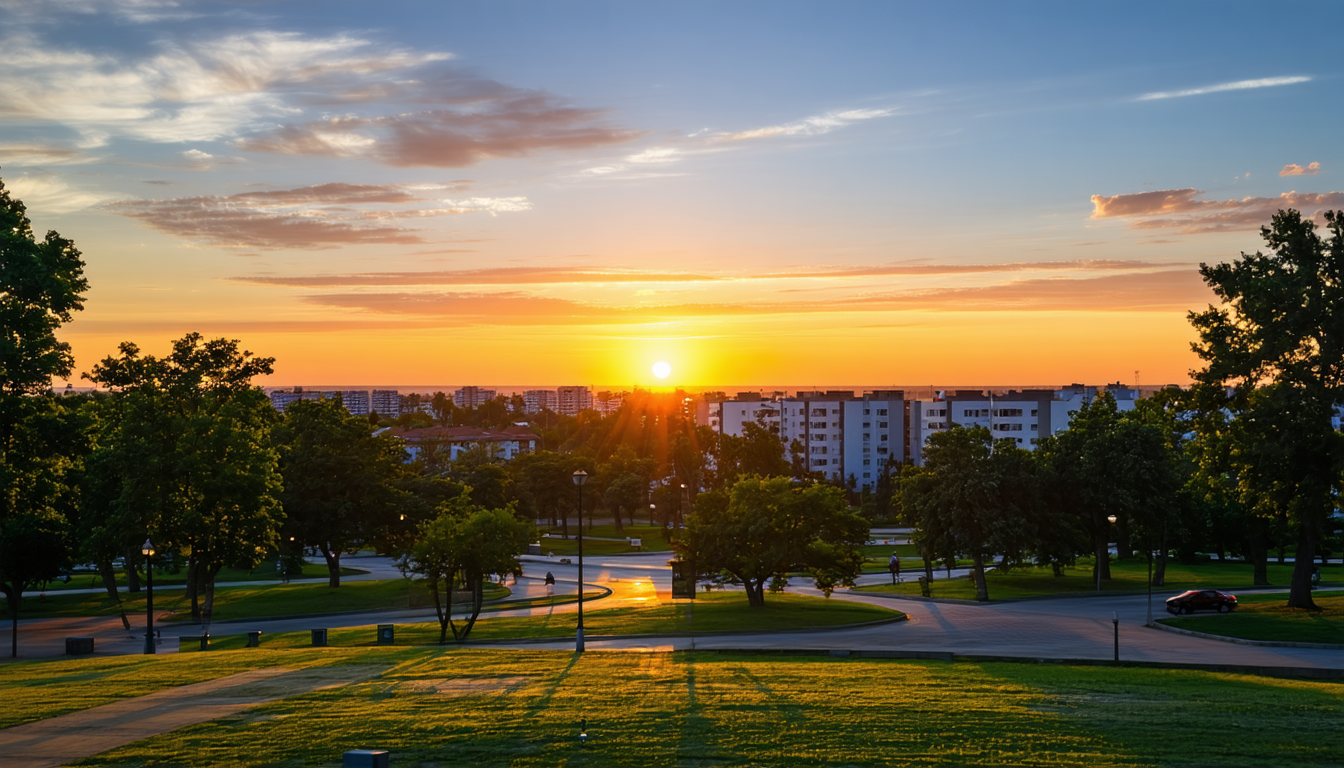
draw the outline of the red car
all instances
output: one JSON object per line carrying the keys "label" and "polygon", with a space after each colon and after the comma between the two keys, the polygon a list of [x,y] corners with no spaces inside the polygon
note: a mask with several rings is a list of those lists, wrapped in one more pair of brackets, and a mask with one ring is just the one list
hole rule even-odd
{"label": "red car", "polygon": [[1237,608],[1237,598],[1233,595],[1214,590],[1190,590],[1166,600],[1166,610],[1170,613],[1177,615],[1193,613],[1198,610],[1207,610],[1221,613],[1230,612]]}

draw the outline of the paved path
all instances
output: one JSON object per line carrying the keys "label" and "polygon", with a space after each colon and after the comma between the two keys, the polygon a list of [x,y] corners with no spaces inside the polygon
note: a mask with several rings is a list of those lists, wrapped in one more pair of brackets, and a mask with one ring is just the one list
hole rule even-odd
{"label": "paved path", "polygon": [[281,668],[258,669],[213,680],[183,686],[90,709],[0,730],[0,760],[6,768],[54,768],[137,741],[198,723],[209,721],[279,699],[343,685],[375,677],[386,668],[379,666],[354,665],[296,670]]}

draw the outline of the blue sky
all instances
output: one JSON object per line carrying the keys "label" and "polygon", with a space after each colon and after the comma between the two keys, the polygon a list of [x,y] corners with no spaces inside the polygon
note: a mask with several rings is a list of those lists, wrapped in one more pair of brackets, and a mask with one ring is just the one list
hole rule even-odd
{"label": "blue sky", "polygon": [[668,359],[678,383],[858,384],[1110,380],[1181,381],[1194,364],[1185,312],[1211,300],[1194,267],[1259,247],[1258,229],[1278,207],[1344,208],[1339,139],[1342,58],[1322,33],[1344,22],[1340,3],[263,3],[123,1],[0,2],[0,178],[28,204],[38,229],[57,228],[85,251],[93,287],[88,310],[66,331],[82,371],[126,338],[152,350],[190,330],[233,337],[279,361],[273,383],[649,383],[651,362]]}

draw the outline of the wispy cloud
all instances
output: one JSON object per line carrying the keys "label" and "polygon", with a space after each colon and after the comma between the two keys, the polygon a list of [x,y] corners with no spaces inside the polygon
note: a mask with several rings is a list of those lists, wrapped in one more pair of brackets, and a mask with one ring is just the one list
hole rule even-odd
{"label": "wispy cloud", "polygon": [[74,148],[32,143],[2,143],[0,147],[0,165],[26,167],[71,164],[89,162],[91,158]]}
{"label": "wispy cloud", "polygon": [[1020,262],[997,264],[942,264],[909,262],[867,266],[838,266],[791,271],[744,274],[736,273],[672,272],[579,265],[568,267],[518,267],[465,270],[286,276],[251,276],[232,278],[239,283],[292,287],[386,286],[460,286],[669,283],[825,280],[899,276],[927,276],[996,273],[1075,271],[1133,271],[1187,267],[1192,265],[1172,265],[1133,260],[1076,260],[1072,261]]}
{"label": "wispy cloud", "polygon": [[1136,97],[1135,101],[1147,101],[1189,97],[1222,92],[1284,86],[1312,81],[1310,76],[1286,76],[1236,81],[1191,89],[1175,91],[1153,92]]}
{"label": "wispy cloud", "polygon": [[1204,192],[1191,188],[1109,196],[1093,195],[1091,199],[1094,209],[1091,219],[1125,218],[1134,219],[1129,226],[1134,229],[1173,229],[1182,234],[1207,233],[1267,224],[1277,211],[1289,208],[1299,210],[1309,217],[1318,218],[1325,209],[1344,207],[1344,192],[1312,193],[1287,192],[1272,198],[1249,197],[1222,201],[1195,199]]}
{"label": "wispy cloud", "polygon": [[455,198],[438,196],[456,190],[456,185],[362,185],[334,183],[293,189],[256,191],[226,196],[209,196],[154,200],[123,201],[107,204],[110,210],[140,221],[160,232],[210,244],[249,249],[325,249],[355,243],[412,244],[426,242],[419,231],[399,225],[401,220],[478,212],[495,213],[529,210],[531,204],[524,198]]}
{"label": "wispy cloud", "polygon": [[829,112],[808,117],[797,121],[770,126],[766,126],[713,136],[715,141],[737,141],[774,138],[784,136],[811,136],[824,134],[857,122],[889,116],[895,113],[895,109],[859,109]]}
{"label": "wispy cloud", "polygon": [[6,179],[5,183],[15,197],[22,199],[29,210],[35,212],[56,214],[69,213],[89,208],[107,201],[111,197],[105,194],[76,187],[51,174],[35,174]]}
{"label": "wispy cloud", "polygon": [[1321,167],[1320,162],[1310,162],[1306,167],[1296,164],[1290,164],[1286,165],[1280,171],[1278,175],[1281,177],[1290,176],[1313,175],[1319,174]]}

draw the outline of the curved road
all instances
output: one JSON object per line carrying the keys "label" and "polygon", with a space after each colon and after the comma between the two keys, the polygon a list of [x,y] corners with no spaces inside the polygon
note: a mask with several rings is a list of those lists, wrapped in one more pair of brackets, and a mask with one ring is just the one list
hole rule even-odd
{"label": "curved road", "polygon": [[[591,650],[665,650],[697,648],[774,649],[800,648],[845,651],[947,652],[958,654],[1060,659],[1111,659],[1113,651],[1113,612],[1119,619],[1121,660],[1150,662],[1309,667],[1344,669],[1344,652],[1338,650],[1250,646],[1191,637],[1146,627],[1145,596],[1112,596],[1039,600],[981,605],[937,603],[842,591],[832,598],[893,607],[908,614],[910,621],[842,630],[698,637],[587,639]],[[585,563],[585,582],[613,589],[611,596],[589,604],[595,609],[668,601],[671,585],[666,552],[641,555],[593,558]],[[64,636],[93,634],[97,639],[98,654],[139,653],[143,645],[143,622],[127,634],[117,618],[41,619],[20,621],[20,656],[30,658],[62,654]],[[217,623],[210,630],[218,636],[256,630],[269,634],[326,626],[330,628],[435,620],[431,609]],[[577,566],[560,564],[557,558],[523,556],[524,576],[513,587],[515,597],[545,596],[544,576],[548,570],[557,577],[556,596],[576,593]],[[388,558],[346,558],[346,565],[371,571],[346,580],[400,577]],[[199,633],[194,626],[166,625],[160,652],[175,652],[178,636]],[[499,616],[576,611],[572,604],[490,613]],[[525,644],[532,648],[573,648],[572,639]],[[789,591],[818,594],[798,581]],[[881,581],[889,577],[881,573],[860,581]],[[1161,596],[1154,595],[1155,610],[1161,614]]]}

